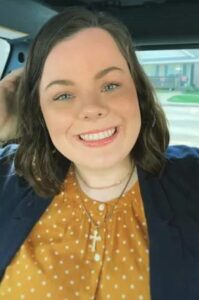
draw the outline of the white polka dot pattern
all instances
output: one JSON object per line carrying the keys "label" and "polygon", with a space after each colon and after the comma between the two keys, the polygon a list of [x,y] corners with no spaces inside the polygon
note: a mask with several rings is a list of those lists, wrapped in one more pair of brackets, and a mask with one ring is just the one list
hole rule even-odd
{"label": "white polka dot pattern", "polygon": [[[148,249],[148,240],[147,227],[138,181],[122,198],[113,214],[112,219],[108,220],[106,226],[101,227],[99,231],[101,238],[96,244],[96,250],[92,253],[92,242],[90,237],[93,233],[93,226],[86,216],[80,200],[80,196],[77,192],[73,174],[71,170],[65,181],[66,199],[61,193],[53,199],[51,203],[33,229],[7,268],[0,286],[0,299],[11,300],[30,300],[41,299],[66,300],[79,299],[90,300],[123,299],[150,300]],[[107,213],[111,211],[116,199],[103,203],[84,197],[84,204],[95,220],[102,224]]]}

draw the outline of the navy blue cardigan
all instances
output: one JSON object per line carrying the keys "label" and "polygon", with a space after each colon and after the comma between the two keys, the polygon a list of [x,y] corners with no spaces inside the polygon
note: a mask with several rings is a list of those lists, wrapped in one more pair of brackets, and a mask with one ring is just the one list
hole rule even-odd
{"label": "navy blue cardigan", "polygon": [[[149,240],[150,285],[152,300],[199,300],[199,149],[183,146],[170,146],[167,151],[166,155],[168,160],[164,169],[160,176],[153,176],[143,170],[137,166],[139,182],[147,221]],[[51,202],[53,197],[46,198],[42,198],[37,195],[28,183],[24,184],[20,178],[15,174],[14,165],[12,160],[7,160],[8,157],[12,157],[16,151],[18,145],[12,144],[0,149],[0,278],[2,278],[6,268],[40,217]]]}

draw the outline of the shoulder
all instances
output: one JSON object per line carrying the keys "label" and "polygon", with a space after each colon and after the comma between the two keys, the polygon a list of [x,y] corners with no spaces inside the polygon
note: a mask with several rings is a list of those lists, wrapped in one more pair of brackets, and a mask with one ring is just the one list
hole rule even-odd
{"label": "shoulder", "polygon": [[[199,191],[199,148],[180,145],[178,146],[172,146],[168,147],[166,154],[167,158],[167,163],[161,178],[160,183],[164,191],[169,203],[170,207],[174,210],[176,218],[178,218],[183,226],[190,227],[194,224],[193,220],[196,219],[199,225],[199,197],[198,199]],[[199,229],[197,225],[197,231]]]}
{"label": "shoulder", "polygon": [[24,179],[23,177],[18,176],[15,169],[14,160],[15,156],[18,146],[17,144],[10,144],[0,149],[0,224],[2,224],[4,218],[7,218],[15,208],[26,196],[32,192],[32,188],[29,185]]}
{"label": "shoulder", "polygon": [[163,171],[159,179],[160,179],[162,185],[167,192],[171,198],[175,195],[180,195],[179,197],[175,196],[176,200],[178,198],[182,200],[184,196],[192,203],[194,198],[198,206],[199,180],[199,148],[195,147],[191,147],[182,145],[178,145],[176,146],[169,146],[166,153],[167,162]]}
{"label": "shoulder", "polygon": [[4,147],[0,148],[0,161],[2,161],[6,158],[15,154],[17,149],[19,145],[17,144],[10,144]]}
{"label": "shoulder", "polygon": [[0,198],[1,200],[6,197],[10,194],[13,194],[14,189],[16,193],[17,192],[19,188],[21,183],[24,182],[23,178],[19,177],[16,172],[15,167],[14,160],[15,156],[18,146],[17,144],[11,144],[1,148],[0,149]]}
{"label": "shoulder", "polygon": [[199,161],[199,148],[195,147],[192,147],[184,145],[173,145],[168,147],[166,152],[166,156],[168,160],[194,160]]}
{"label": "shoulder", "polygon": [[15,154],[17,150],[18,146],[18,144],[11,144],[1,148],[0,149],[0,176],[5,176],[10,173],[11,170],[14,171],[14,162],[13,164]]}
{"label": "shoulder", "polygon": [[167,163],[167,167],[172,170],[175,171],[182,172],[181,174],[185,173],[185,171],[187,175],[190,174],[192,175],[193,173],[198,176],[199,176],[199,148],[195,147],[191,147],[183,145],[175,145],[173,146],[169,146],[166,152]]}

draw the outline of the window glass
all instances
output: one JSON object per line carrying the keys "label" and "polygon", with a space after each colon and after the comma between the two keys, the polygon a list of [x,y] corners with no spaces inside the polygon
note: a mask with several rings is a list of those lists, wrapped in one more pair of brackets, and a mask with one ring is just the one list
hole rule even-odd
{"label": "window glass", "polygon": [[199,146],[199,49],[187,49],[181,50],[176,50],[137,51],[138,58],[156,90],[158,98],[166,114],[167,119],[171,136],[170,144],[186,144],[192,146]]}
{"label": "window glass", "polygon": [[0,39],[0,79],[1,79],[3,72],[9,56],[10,50],[10,44],[5,40],[1,38]]}

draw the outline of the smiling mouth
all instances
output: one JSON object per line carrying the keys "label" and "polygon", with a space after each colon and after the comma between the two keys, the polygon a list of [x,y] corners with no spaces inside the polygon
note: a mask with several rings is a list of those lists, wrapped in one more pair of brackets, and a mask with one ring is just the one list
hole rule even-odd
{"label": "smiling mouth", "polygon": [[79,139],[85,141],[90,142],[95,141],[106,140],[110,138],[115,135],[117,131],[117,127],[114,127],[97,133],[83,134],[79,135]]}

